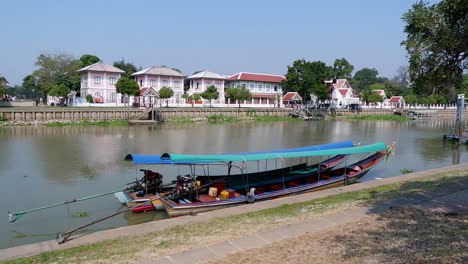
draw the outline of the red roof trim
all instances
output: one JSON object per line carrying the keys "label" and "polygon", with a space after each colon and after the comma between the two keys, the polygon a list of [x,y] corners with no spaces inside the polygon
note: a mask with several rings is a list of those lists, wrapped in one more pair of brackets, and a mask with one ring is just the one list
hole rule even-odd
{"label": "red roof trim", "polygon": [[250,73],[240,72],[228,78],[227,80],[234,81],[238,80],[247,81],[265,82],[274,83],[280,83],[285,80],[286,80],[283,76],[275,75],[264,74]]}

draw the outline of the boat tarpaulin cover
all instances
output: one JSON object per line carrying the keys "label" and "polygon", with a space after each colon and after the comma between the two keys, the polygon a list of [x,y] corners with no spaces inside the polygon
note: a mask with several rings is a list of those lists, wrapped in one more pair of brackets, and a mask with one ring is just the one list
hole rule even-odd
{"label": "boat tarpaulin cover", "polygon": [[168,158],[175,162],[184,161],[190,161],[195,162],[199,161],[210,162],[240,162],[245,161],[268,160],[273,159],[296,158],[302,157],[323,156],[328,156],[346,154],[362,154],[386,150],[388,148],[386,144],[379,142],[372,144],[363,146],[340,148],[310,151],[292,152],[261,153],[247,154],[236,154],[214,155],[198,155],[182,154],[166,153],[161,157]]}
{"label": "boat tarpaulin cover", "polygon": [[[132,160],[134,164],[158,165],[159,164],[186,164],[201,163],[220,162],[217,160],[203,160],[198,157],[194,160],[187,159],[175,161],[165,154],[161,155],[156,155],[128,154],[125,158],[125,160]],[[248,155],[257,154],[280,153],[298,152],[309,151],[313,151],[330,149],[343,148],[353,147],[354,145],[352,141],[341,141],[343,142],[338,142],[319,145],[315,145],[303,147],[278,150],[274,150],[255,152],[247,152],[227,154],[209,154],[205,156],[236,155]],[[193,155],[196,156],[204,156],[202,155]]]}

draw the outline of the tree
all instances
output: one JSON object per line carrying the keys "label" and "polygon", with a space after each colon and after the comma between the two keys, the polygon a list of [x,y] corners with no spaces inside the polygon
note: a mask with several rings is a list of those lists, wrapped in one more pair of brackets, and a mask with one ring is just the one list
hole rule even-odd
{"label": "tree", "polygon": [[301,59],[293,62],[293,66],[287,66],[286,81],[283,81],[282,85],[285,89],[286,92],[298,92],[305,100],[309,99],[311,93],[315,95],[322,100],[327,99],[329,94],[326,86],[324,80],[333,78],[333,69],[321,61],[309,62]]}
{"label": "tree", "polygon": [[408,66],[404,65],[406,66],[401,66],[397,69],[397,73],[392,80],[392,82],[402,87],[407,88],[410,86],[410,81],[409,70]]}
{"label": "tree", "polygon": [[417,97],[414,93],[411,93],[404,96],[405,103],[409,105],[413,105],[417,103],[418,102]]}
{"label": "tree", "polygon": [[174,91],[169,87],[162,87],[159,91],[159,95],[160,99],[165,99],[166,101],[166,107],[168,107],[168,99],[172,97],[174,95]]}
{"label": "tree", "polygon": [[88,103],[93,103],[93,96],[89,94],[88,95],[87,94],[85,98]]}
{"label": "tree", "polygon": [[216,87],[212,85],[208,87],[205,92],[202,93],[201,96],[204,99],[209,100],[210,104],[210,107],[212,107],[211,103],[213,99],[217,99],[219,96],[219,92],[218,92]]}
{"label": "tree", "polygon": [[27,75],[23,80],[22,84],[18,92],[18,96],[23,96],[26,98],[36,98],[41,97],[43,96],[41,91],[38,85],[38,78],[33,75]]}
{"label": "tree", "polygon": [[137,68],[134,64],[127,62],[122,58],[122,59],[123,60],[112,63],[114,64],[112,65],[126,72],[122,74],[122,77],[131,78],[131,75],[139,70]]}
{"label": "tree", "polygon": [[349,63],[345,58],[340,58],[342,59],[336,59],[333,65],[333,74],[335,78],[339,78],[341,79],[346,78],[344,79],[349,79],[353,76],[351,75],[354,69],[354,66]]}
{"label": "tree", "polygon": [[66,54],[40,54],[37,59],[35,65],[39,67],[38,69],[34,71],[32,75],[37,79],[36,82],[38,88],[42,91],[44,95],[49,93],[50,90],[56,85],[62,84],[73,90],[79,89],[80,85],[80,79],[78,71],[80,68],[80,61],[75,59],[73,56]]}
{"label": "tree", "polygon": [[70,92],[70,89],[66,86],[62,84],[56,84],[58,85],[54,85],[52,89],[50,90],[49,95],[53,96],[62,97],[67,97]]}
{"label": "tree", "polygon": [[368,68],[364,68],[356,72],[353,78],[354,83],[353,84],[353,89],[357,90],[358,91],[363,91],[365,90],[372,84],[379,82],[378,75],[378,71],[374,68],[372,69]]}
{"label": "tree", "polygon": [[8,82],[5,77],[4,77],[0,75],[0,96],[1,96],[6,93],[6,91],[5,93],[8,83]]}
{"label": "tree", "polygon": [[135,80],[124,77],[122,77],[117,81],[116,86],[116,90],[117,92],[122,94],[122,95],[126,94],[128,95],[135,96],[139,94],[140,90],[140,89],[136,81]]}
{"label": "tree", "polygon": [[228,98],[231,99],[236,100],[238,101],[239,109],[241,106],[241,101],[249,100],[251,99],[251,95],[250,91],[247,88],[243,87],[236,87],[238,88],[230,87],[232,88],[228,88],[227,93]]}
{"label": "tree", "polygon": [[79,60],[80,60],[80,67],[83,68],[101,61],[97,56],[88,54],[85,54],[81,56]]}
{"label": "tree", "polygon": [[409,71],[414,90],[417,95],[427,96],[433,94],[443,94],[449,100],[455,100],[456,95],[462,88],[463,79],[462,74],[468,67],[467,54],[468,56],[468,5],[466,0],[443,0],[435,4],[430,5],[426,2],[420,1],[414,4],[402,17],[405,27],[406,39],[402,43],[409,55]]}
{"label": "tree", "polygon": [[199,100],[200,100],[201,96],[197,93],[193,93],[192,95],[189,95],[186,93],[182,95],[182,99],[183,98],[187,100],[190,101],[190,102],[193,108],[194,107],[194,103]]}
{"label": "tree", "polygon": [[367,102],[374,103],[379,102],[383,102],[383,97],[379,95],[375,92],[374,93],[374,89],[372,89],[372,86],[369,86],[364,92],[363,90],[362,96],[362,100]]}

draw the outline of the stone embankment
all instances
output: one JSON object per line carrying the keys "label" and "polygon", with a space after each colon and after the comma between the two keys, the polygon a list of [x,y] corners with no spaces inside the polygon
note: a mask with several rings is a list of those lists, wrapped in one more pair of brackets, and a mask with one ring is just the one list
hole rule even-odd
{"label": "stone embankment", "polygon": [[[41,107],[16,107],[14,108],[0,108],[0,121],[3,121],[3,125],[37,125],[46,124],[49,122],[62,122],[88,120],[111,120],[134,119],[151,120],[152,110],[141,108],[81,108]],[[242,119],[258,116],[273,116],[286,117],[291,111],[291,109],[277,108],[179,108],[163,108],[157,110],[159,115],[165,120],[170,119],[185,118],[201,120],[214,115],[229,117],[234,117]],[[361,111],[356,111],[341,109],[336,109],[336,116],[365,115],[390,115],[394,112],[390,109],[380,109],[364,109]],[[449,109],[442,109],[438,110],[425,110],[425,115],[431,118],[453,118],[455,115],[455,110]],[[464,115],[468,117],[468,110]]]}

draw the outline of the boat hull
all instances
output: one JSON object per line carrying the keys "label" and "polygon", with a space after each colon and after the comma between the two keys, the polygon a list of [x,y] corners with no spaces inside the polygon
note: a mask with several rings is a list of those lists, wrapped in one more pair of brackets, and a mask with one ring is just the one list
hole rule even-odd
{"label": "boat hull", "polygon": [[[347,167],[325,172],[317,177],[323,177],[318,179],[314,182],[298,184],[294,179],[287,183],[288,186],[283,185],[282,189],[259,193],[254,195],[253,198],[246,195],[234,198],[223,200],[219,199],[214,201],[206,202],[177,203],[167,197],[163,197],[156,194],[169,216],[173,217],[185,215],[190,215],[229,207],[251,202],[273,199],[286,196],[299,194],[347,185],[356,181],[368,173],[371,168],[388,155],[388,151],[380,151],[367,158],[360,161]],[[295,183],[298,186],[293,186]],[[299,179],[302,181],[305,179]]]}

